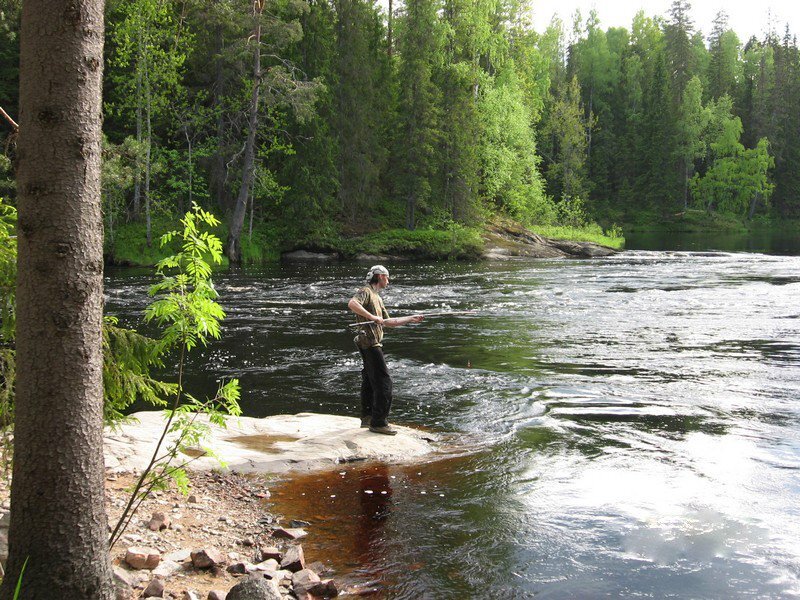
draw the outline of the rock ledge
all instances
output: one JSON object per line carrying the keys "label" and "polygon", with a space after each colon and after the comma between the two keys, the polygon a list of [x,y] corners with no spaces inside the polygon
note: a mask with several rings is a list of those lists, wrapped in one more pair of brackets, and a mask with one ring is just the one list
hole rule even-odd
{"label": "rock ledge", "polygon": [[550,239],[531,232],[519,226],[506,223],[495,223],[487,227],[483,237],[486,244],[483,258],[491,260],[506,260],[516,258],[561,258],[565,257],[584,258],[592,258],[609,256],[618,253],[614,249],[591,242],[579,242]]}
{"label": "rock ledge", "polygon": [[[359,418],[310,413],[302,413],[294,415],[280,415],[264,418],[232,417],[227,420],[227,429],[211,425],[211,435],[206,439],[207,448],[213,451],[230,471],[241,473],[280,473],[330,468],[342,463],[366,460],[379,460],[398,463],[409,462],[434,452],[435,434],[395,425],[399,432],[397,436],[384,436],[361,428]],[[165,423],[163,413],[159,411],[146,411],[133,414],[133,422],[112,430],[107,428],[104,438],[106,469],[113,472],[139,471],[144,468],[149,460]],[[202,471],[221,468],[217,459],[202,455],[204,449],[198,448],[191,451],[191,457],[200,456],[188,464],[189,469]],[[208,424],[208,419],[201,416],[197,419]],[[167,443],[174,439],[173,435],[167,438]]]}

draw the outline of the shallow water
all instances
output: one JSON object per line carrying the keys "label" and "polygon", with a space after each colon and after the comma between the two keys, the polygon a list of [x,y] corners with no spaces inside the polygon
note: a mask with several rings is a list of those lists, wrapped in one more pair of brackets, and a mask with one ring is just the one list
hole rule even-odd
{"label": "shallow water", "polygon": [[[306,556],[331,561],[353,582],[378,589],[384,598],[551,598],[602,597],[751,598],[800,596],[800,405],[800,257],[755,254],[634,251],[593,261],[550,260],[487,264],[397,264],[384,300],[394,315],[427,309],[477,310],[477,316],[443,317],[386,333],[385,348],[395,383],[393,421],[449,433],[473,453],[410,468],[353,464],[324,475],[296,478],[274,489],[275,506],[287,517],[312,521]],[[240,377],[244,413],[255,416],[310,410],[356,416],[360,360],[352,346],[346,303],[365,267],[353,264],[272,267],[221,274],[215,279],[228,315],[222,340],[194,357],[188,374],[195,393],[213,393],[219,378]],[[129,326],[138,323],[150,274],[122,270],[107,275],[107,308]]]}

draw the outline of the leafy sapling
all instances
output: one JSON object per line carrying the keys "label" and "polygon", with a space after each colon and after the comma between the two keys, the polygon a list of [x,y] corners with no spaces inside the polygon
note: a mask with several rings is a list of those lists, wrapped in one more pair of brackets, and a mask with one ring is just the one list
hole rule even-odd
{"label": "leafy sapling", "polygon": [[[178,252],[160,261],[156,269],[162,280],[150,287],[150,295],[156,297],[145,310],[145,321],[155,323],[163,329],[159,342],[163,351],[175,351],[179,353],[177,382],[174,388],[174,398],[166,414],[166,422],[150,461],[135,485],[125,509],[111,535],[110,546],[114,545],[124,532],[141,503],[153,489],[164,489],[172,480],[183,493],[189,489],[185,467],[196,458],[179,461],[179,455],[190,456],[209,434],[211,425],[225,427],[225,416],[240,416],[238,379],[221,384],[213,399],[200,400],[184,391],[184,370],[187,353],[199,344],[205,346],[209,340],[220,338],[220,322],[226,315],[216,300],[218,296],[211,279],[212,265],[222,263],[222,243],[214,234],[203,229],[217,226],[219,222],[213,215],[195,204],[181,221],[184,230],[167,232],[161,239],[162,247],[176,240],[181,244]],[[200,455],[214,455],[207,448]],[[165,443],[169,435],[173,441]]]}

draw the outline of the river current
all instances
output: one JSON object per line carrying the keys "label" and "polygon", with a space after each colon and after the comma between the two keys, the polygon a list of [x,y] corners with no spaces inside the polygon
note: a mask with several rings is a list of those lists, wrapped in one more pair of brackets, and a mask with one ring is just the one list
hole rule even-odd
{"label": "river current", "polygon": [[[495,263],[389,264],[393,280],[383,297],[391,315],[427,310],[475,310],[477,315],[441,317],[386,332],[385,349],[395,388],[392,421],[440,432],[460,453],[413,467],[349,464],[327,474],[297,477],[275,485],[272,509],[288,517],[310,520],[306,556],[331,563],[348,583],[377,590],[377,597],[410,599],[651,597],[656,598],[800,598],[800,256],[710,252],[628,251],[611,258],[591,260],[536,260]],[[253,416],[310,411],[357,416],[360,360],[352,344],[346,305],[368,266],[353,264],[288,265],[219,273],[214,277],[227,315],[222,339],[193,356],[187,375],[194,393],[212,394],[219,378],[240,378],[244,413]],[[140,328],[147,286],[155,280],[150,272],[126,270],[106,273],[107,312],[118,315],[124,325]]]}

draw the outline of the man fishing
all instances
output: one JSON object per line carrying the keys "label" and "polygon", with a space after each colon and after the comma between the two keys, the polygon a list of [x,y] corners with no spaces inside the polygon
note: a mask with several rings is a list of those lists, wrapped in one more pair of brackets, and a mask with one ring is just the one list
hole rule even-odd
{"label": "man fishing", "polygon": [[356,314],[358,332],[354,340],[363,360],[362,378],[360,395],[361,399],[361,427],[368,427],[371,432],[388,435],[396,435],[397,430],[391,427],[387,420],[392,401],[392,383],[382,350],[383,327],[394,327],[422,321],[423,315],[416,315],[394,318],[389,317],[380,294],[389,284],[389,272],[382,264],[371,267],[365,279],[365,284],[348,303],[348,308]]}

